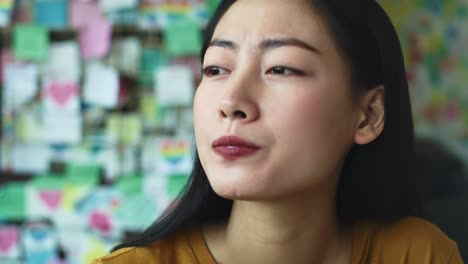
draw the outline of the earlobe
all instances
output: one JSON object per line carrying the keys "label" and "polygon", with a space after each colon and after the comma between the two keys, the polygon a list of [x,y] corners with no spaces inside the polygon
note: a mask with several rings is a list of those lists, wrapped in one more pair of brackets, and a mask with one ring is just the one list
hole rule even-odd
{"label": "earlobe", "polygon": [[367,92],[361,101],[361,104],[358,121],[354,135],[354,141],[356,144],[363,145],[370,143],[376,139],[383,132],[385,120],[385,91],[383,85],[378,85],[377,87]]}

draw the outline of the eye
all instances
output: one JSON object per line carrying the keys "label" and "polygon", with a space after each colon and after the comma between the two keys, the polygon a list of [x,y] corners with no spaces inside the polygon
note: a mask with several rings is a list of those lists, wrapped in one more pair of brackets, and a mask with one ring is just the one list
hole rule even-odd
{"label": "eye", "polygon": [[297,75],[301,76],[305,73],[299,70],[283,66],[275,66],[267,71],[267,74],[282,75],[287,75],[285,76],[292,75]]}
{"label": "eye", "polygon": [[202,72],[204,76],[211,77],[219,75],[226,74],[228,73],[228,70],[224,69],[220,67],[214,66],[208,66],[204,68],[203,68]]}

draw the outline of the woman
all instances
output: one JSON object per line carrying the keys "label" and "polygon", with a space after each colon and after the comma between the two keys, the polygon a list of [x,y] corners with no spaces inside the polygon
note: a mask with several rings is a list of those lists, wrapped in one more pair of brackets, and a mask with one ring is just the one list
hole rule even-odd
{"label": "woman", "polygon": [[94,263],[296,263],[462,263],[456,244],[431,223],[416,217],[421,213],[415,178],[407,172],[412,155],[413,133],[408,91],[401,51],[395,31],[384,11],[372,0],[349,1],[345,0],[230,0],[221,2],[208,28],[202,54],[203,78],[195,94],[193,111],[198,156],[188,185],[175,206],[167,212],[136,241],[120,245],[108,256],[98,259]]}

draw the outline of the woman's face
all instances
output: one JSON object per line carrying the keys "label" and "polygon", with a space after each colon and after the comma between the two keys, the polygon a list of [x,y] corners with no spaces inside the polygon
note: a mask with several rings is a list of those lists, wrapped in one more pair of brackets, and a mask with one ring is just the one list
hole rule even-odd
{"label": "woman's face", "polygon": [[[194,117],[197,148],[202,165],[215,192],[228,199],[252,200],[276,199],[299,193],[309,193],[315,189],[326,186],[335,186],[344,159],[352,144],[357,121],[357,108],[352,99],[349,72],[328,31],[325,22],[305,0],[259,0],[253,1],[241,0],[235,2],[217,25],[211,44],[204,58],[204,76],[196,92],[194,102]],[[219,141],[222,136],[237,136],[250,143],[246,145],[228,137]]]}

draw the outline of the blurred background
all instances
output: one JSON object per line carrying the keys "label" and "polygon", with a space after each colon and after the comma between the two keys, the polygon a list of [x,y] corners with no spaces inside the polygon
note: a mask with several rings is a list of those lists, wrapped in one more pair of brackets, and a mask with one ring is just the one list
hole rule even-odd
{"label": "blurred background", "polygon": [[[0,96],[1,100],[0,205],[0,263],[89,263],[96,257],[106,254],[113,245],[137,234],[154,221],[176,196],[186,182],[191,169],[194,147],[191,105],[193,92],[200,79],[199,52],[204,28],[218,0],[0,0]],[[417,135],[414,171],[423,181],[427,217],[458,243],[463,255],[468,257],[468,34],[468,2],[464,0],[380,0],[397,27],[404,51]]]}

